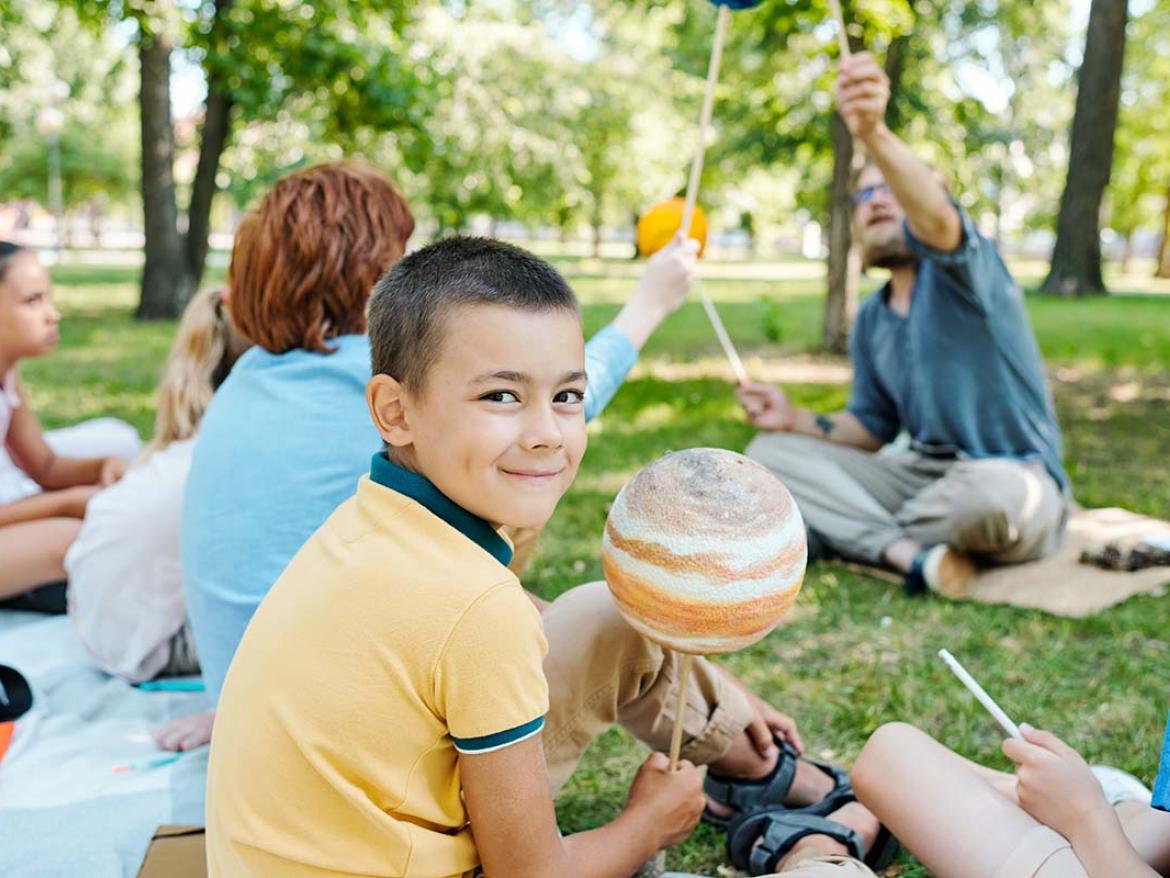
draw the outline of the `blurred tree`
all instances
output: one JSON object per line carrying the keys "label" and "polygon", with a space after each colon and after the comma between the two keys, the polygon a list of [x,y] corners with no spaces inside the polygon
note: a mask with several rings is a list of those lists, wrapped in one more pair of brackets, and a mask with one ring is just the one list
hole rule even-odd
{"label": "blurred tree", "polygon": [[[1117,133],[1114,169],[1108,192],[1109,225],[1125,239],[1124,257],[1127,262],[1132,250],[1133,239],[1140,230],[1159,231],[1170,221],[1170,94],[1166,87],[1170,80],[1170,5],[1153,3],[1145,11],[1135,16],[1130,27],[1121,95],[1121,107]],[[1155,269],[1159,276],[1170,277],[1170,255],[1163,235],[1159,264]]]}
{"label": "blurred tree", "polygon": [[1111,175],[1119,104],[1128,12],[1128,0],[1092,0],[1084,56],[1078,77],[1077,103],[1070,138],[1070,154],[1067,180],[1061,201],[1056,230],[1057,235],[1049,273],[1042,285],[1044,291],[1068,296],[1107,292],[1101,274],[1100,217],[1102,197]]}
{"label": "blurred tree", "polygon": [[[76,3],[94,25],[105,28],[112,19],[133,26],[141,67],[142,191],[146,238],[142,293],[136,316],[145,319],[176,317],[201,278],[207,252],[212,202],[221,182],[219,166],[237,120],[270,120],[297,97],[312,97],[317,104],[322,133],[353,144],[367,131],[424,133],[421,109],[426,106],[427,67],[408,61],[401,35],[411,5],[403,0],[355,0],[294,4],[247,0],[206,0],[190,3],[173,0],[103,0],[97,3]],[[175,136],[171,110],[172,56],[180,50],[203,70],[206,86],[199,138],[199,154],[183,223],[180,218],[174,175]]]}

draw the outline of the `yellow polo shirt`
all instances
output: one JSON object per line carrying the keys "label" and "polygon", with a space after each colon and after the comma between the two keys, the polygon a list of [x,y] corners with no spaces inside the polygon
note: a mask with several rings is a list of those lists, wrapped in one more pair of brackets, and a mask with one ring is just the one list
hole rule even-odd
{"label": "yellow polo shirt", "polygon": [[470,875],[479,862],[461,793],[459,753],[496,750],[539,733],[549,703],[542,663],[547,647],[539,615],[506,566],[511,547],[485,522],[452,503],[425,479],[378,456],[354,497],[342,504],[296,555],[253,617],[225,679],[211,744],[206,813],[209,874],[215,878],[310,876],[409,876],[453,878]]}

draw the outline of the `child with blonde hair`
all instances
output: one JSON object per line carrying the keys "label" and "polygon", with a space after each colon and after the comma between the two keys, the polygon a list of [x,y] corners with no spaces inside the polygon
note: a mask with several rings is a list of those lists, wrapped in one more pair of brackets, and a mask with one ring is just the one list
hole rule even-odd
{"label": "child with blonde hair", "polygon": [[50,275],[32,250],[0,240],[0,559],[0,600],[64,578],[63,556],[76,535],[90,498],[98,490],[119,480],[141,444],[132,426],[108,417],[45,434],[31,408],[17,367],[21,360],[48,354],[58,345],[60,316],[52,301]]}
{"label": "child with blonde hair", "polygon": [[136,683],[164,674],[197,673],[198,665],[187,622],[179,549],[180,511],[193,448],[202,415],[242,349],[225,312],[226,293],[211,289],[196,296],[186,308],[159,384],[155,434],[142,456],[118,484],[97,494],[91,501],[80,532],[64,558],[69,579],[68,612],[81,640],[97,664],[108,672]]}

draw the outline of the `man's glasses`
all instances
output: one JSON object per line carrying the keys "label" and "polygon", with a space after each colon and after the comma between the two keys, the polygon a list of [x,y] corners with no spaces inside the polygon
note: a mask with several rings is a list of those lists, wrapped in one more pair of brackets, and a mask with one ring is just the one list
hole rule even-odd
{"label": "man's glasses", "polygon": [[890,195],[890,188],[886,183],[870,185],[856,190],[850,193],[850,199],[854,206],[857,206],[868,202],[878,195]]}

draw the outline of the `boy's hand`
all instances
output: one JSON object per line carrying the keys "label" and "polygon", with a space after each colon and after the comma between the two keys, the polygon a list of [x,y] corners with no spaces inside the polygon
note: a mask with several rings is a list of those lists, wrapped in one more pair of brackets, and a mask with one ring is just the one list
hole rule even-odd
{"label": "boy's hand", "polygon": [[659,833],[659,848],[673,846],[685,840],[697,825],[705,804],[702,788],[702,777],[700,772],[690,761],[680,760],[677,771],[669,772],[669,760],[665,754],[654,752],[641,766],[631,786],[626,811],[643,814],[647,824]]}
{"label": "boy's hand", "polygon": [[123,458],[116,456],[111,456],[104,459],[100,468],[98,484],[102,487],[107,487],[117,482],[124,476],[130,466]]}
{"label": "boy's hand", "polygon": [[671,242],[650,257],[633,296],[644,301],[648,309],[657,311],[664,317],[674,312],[686,301],[694,275],[697,262],[698,241],[684,236],[680,230]]}
{"label": "boy's hand", "polygon": [[1024,741],[1009,737],[1002,746],[1003,752],[1017,764],[1017,788],[1020,805],[1035,818],[1070,840],[1098,820],[1111,818],[1112,812],[1099,784],[1083,758],[1051,732],[1035,729],[1025,724],[1020,726]]}
{"label": "boy's hand", "polygon": [[756,382],[752,382],[738,387],[736,392],[748,418],[749,423],[760,429],[774,431],[790,431],[794,425],[797,411],[782,390],[774,386]]}
{"label": "boy's hand", "polygon": [[745,730],[757,752],[763,757],[770,758],[776,751],[775,738],[786,741],[801,755],[804,751],[804,746],[795,721],[792,717],[780,712],[758,696],[745,689],[754,710],[754,715]]}
{"label": "boy's hand", "polygon": [[890,95],[889,78],[869,53],[861,52],[841,60],[836,89],[837,108],[853,137],[864,140],[883,123]]}

